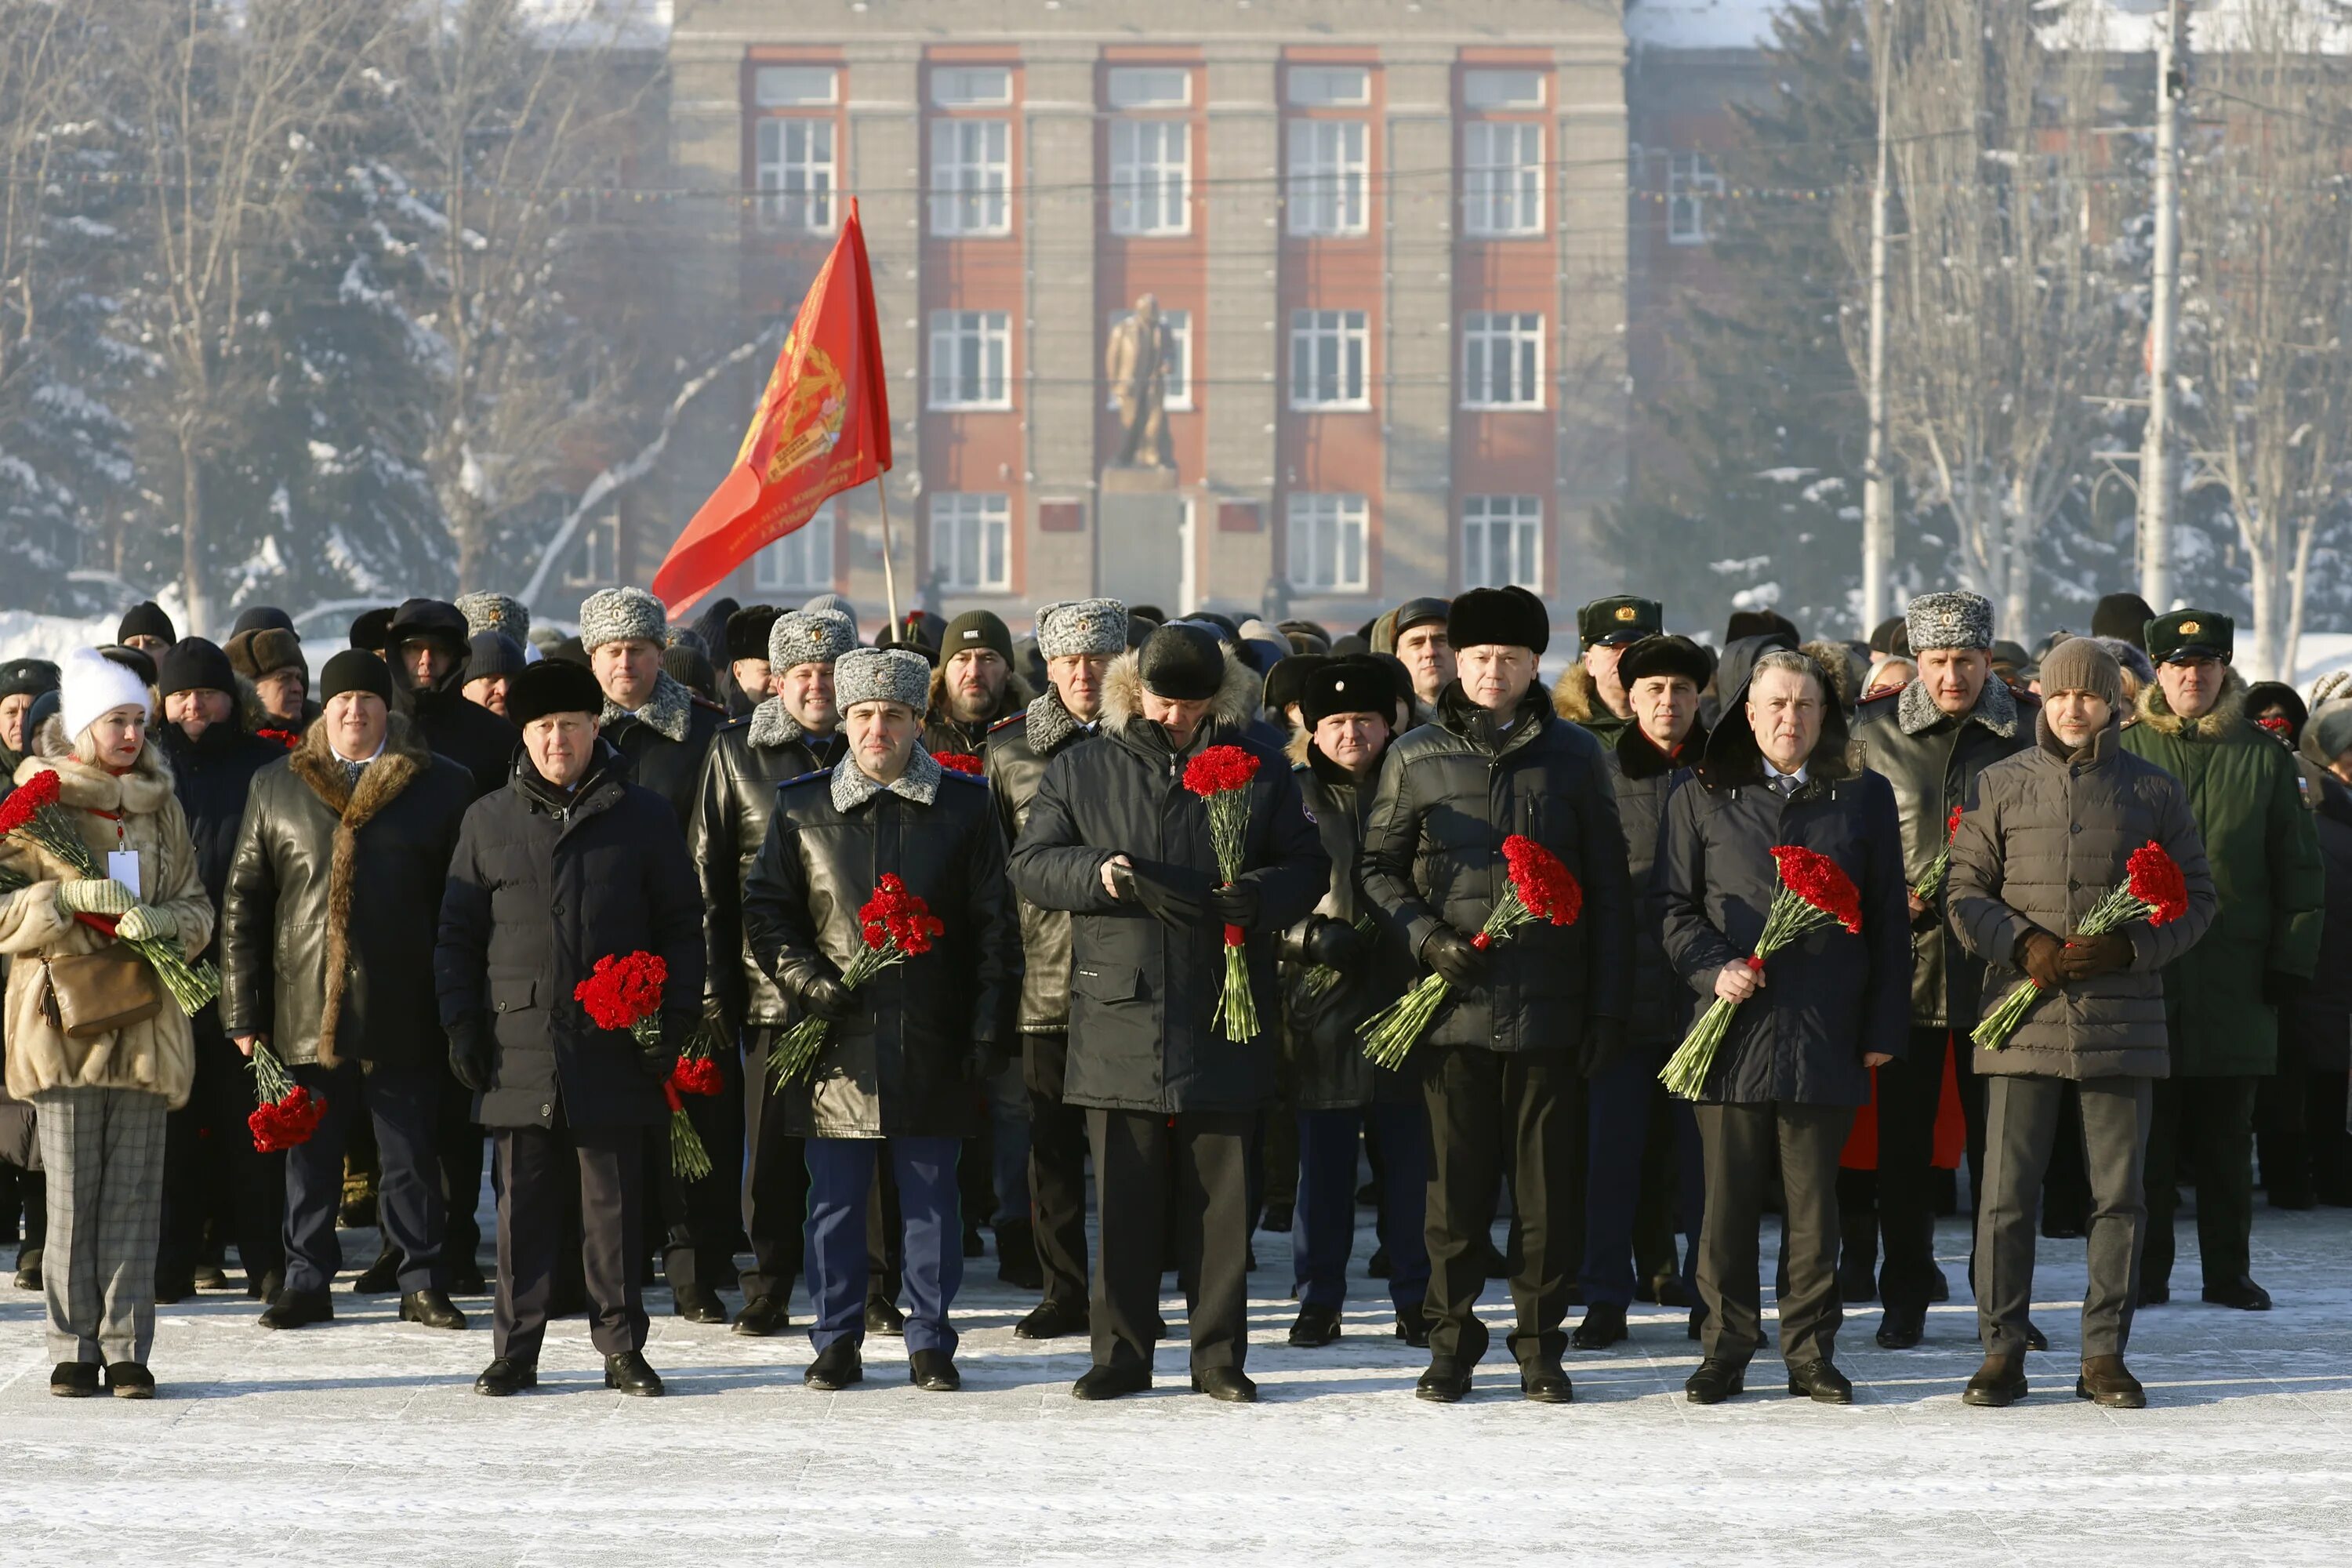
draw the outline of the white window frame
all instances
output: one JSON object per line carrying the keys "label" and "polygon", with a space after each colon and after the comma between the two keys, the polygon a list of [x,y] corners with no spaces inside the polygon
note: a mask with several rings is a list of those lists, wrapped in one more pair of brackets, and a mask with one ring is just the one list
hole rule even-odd
{"label": "white window frame", "polygon": [[931,100],[937,108],[1008,107],[1012,101],[1011,69],[1008,66],[937,66],[930,73]]}
{"label": "white window frame", "polygon": [[1010,234],[1011,121],[1000,117],[935,118],[931,132],[930,233],[944,237],[993,237]]}
{"label": "white window frame", "polygon": [[1533,121],[1471,121],[1465,127],[1464,159],[1465,231],[1477,237],[1504,237],[1542,234],[1545,221],[1544,126]]}
{"label": "white window frame", "polygon": [[[1532,495],[1475,495],[1465,498],[1463,518],[1462,588],[1517,585],[1539,593],[1542,585],[1543,554],[1543,513],[1541,497]],[[1495,569],[1498,542],[1507,569],[1498,574]]]}
{"label": "white window frame", "polygon": [[753,556],[753,589],[761,593],[814,593],[831,591],[835,585],[835,512],[832,501],[823,504],[801,527],[765,546]]}
{"label": "white window frame", "polygon": [[1548,73],[1538,67],[1475,68],[1465,71],[1464,101],[1467,108],[1481,109],[1539,110],[1545,107]]}
{"label": "white window frame", "polygon": [[1708,152],[1693,150],[1669,152],[1667,180],[1668,242],[1673,245],[1689,246],[1707,244],[1706,205],[1709,198],[1720,198],[1726,185]]}
{"label": "white window frame", "polygon": [[1000,493],[936,492],[929,498],[931,564],[940,588],[963,593],[1009,593],[1011,589],[1011,531],[1008,496]]}
{"label": "white window frame", "polygon": [[760,221],[763,226],[818,234],[835,231],[837,182],[837,140],[835,121],[830,118],[809,116],[766,116],[755,121],[756,184]]}
{"label": "white window frame", "polygon": [[927,406],[937,410],[1001,410],[1012,407],[1010,315],[1005,311],[940,310],[930,312],[929,340],[929,349]]}
{"label": "white window frame", "polygon": [[1113,110],[1190,108],[1192,100],[1192,70],[1183,66],[1118,67],[1108,70],[1108,102]]}
{"label": "white window frame", "polygon": [[[1370,344],[1367,310],[1297,309],[1291,314],[1288,403],[1296,410],[1358,410],[1370,408]],[[1318,389],[1328,385],[1331,395],[1321,395]]]}
{"label": "white window frame", "polygon": [[1286,503],[1287,582],[1294,590],[1316,594],[1358,594],[1369,592],[1369,542],[1368,505],[1363,495],[1324,492],[1290,492]]}
{"label": "white window frame", "polygon": [[1364,120],[1291,119],[1287,132],[1287,182],[1286,202],[1287,233],[1296,237],[1357,237],[1368,232],[1370,126]]}
{"label": "white window frame", "polygon": [[[1191,367],[1192,331],[1189,310],[1161,309],[1159,316],[1171,339],[1171,361],[1163,380],[1163,408],[1170,411],[1192,411],[1194,405],[1192,394]],[[1108,312],[1106,333],[1128,318],[1131,310],[1117,310]],[[1106,409],[1117,408],[1116,393],[1106,393]]]}
{"label": "white window frame", "polygon": [[1545,346],[1544,316],[1539,312],[1469,312],[1464,317],[1461,406],[1466,409],[1540,409],[1546,406],[1544,381]]}
{"label": "white window frame", "polygon": [[1117,235],[1137,237],[1181,236],[1190,233],[1191,124],[1184,120],[1122,118],[1111,121],[1110,231]]}
{"label": "white window frame", "polygon": [[583,523],[562,578],[567,587],[597,588],[612,585],[619,581],[619,514],[617,509]]}
{"label": "white window frame", "polygon": [[825,107],[838,104],[838,68],[829,64],[759,66],[754,72],[754,104],[761,109]]}
{"label": "white window frame", "polygon": [[1369,66],[1357,65],[1293,65],[1286,72],[1286,100],[1293,106],[1306,108],[1350,107],[1367,106],[1370,101]]}

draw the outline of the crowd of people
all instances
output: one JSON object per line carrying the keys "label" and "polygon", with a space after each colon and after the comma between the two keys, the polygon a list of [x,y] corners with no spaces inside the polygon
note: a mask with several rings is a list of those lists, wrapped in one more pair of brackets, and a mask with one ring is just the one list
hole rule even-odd
{"label": "crowd of people", "polygon": [[[2085,634],[2007,643],[1979,595],[1924,594],[1867,641],[1811,640],[1769,611],[1735,616],[1721,647],[1667,632],[1660,604],[1614,595],[1578,610],[1575,659],[1547,683],[1553,616],[1523,588],[1411,600],[1352,632],[1087,599],[1042,605],[1022,636],[992,612],[908,616],[867,643],[846,600],[712,608],[685,626],[640,589],[593,594],[569,633],[489,593],[371,611],[322,658],[278,610],[248,608],[217,647],[140,604],[109,646],[0,666],[0,952],[7,963],[0,1218],[21,1226],[16,1285],[46,1292],[55,1394],[148,1397],[156,1309],[243,1277],[264,1330],[317,1331],[334,1319],[343,1231],[373,1225],[383,1244],[349,1283],[427,1331],[467,1327],[457,1298],[491,1298],[487,1396],[532,1389],[548,1321],[585,1312],[611,1389],[656,1395],[645,1294],[657,1267],[678,1318],[753,1338],[787,1333],[804,1281],[815,1389],[860,1383],[868,1337],[902,1336],[914,1384],[957,1389],[955,1300],[970,1258],[1037,1296],[1020,1339],[1091,1338],[1083,1400],[1149,1389],[1169,1272],[1184,1295],[1192,1389],[1244,1403],[1254,1234],[1290,1233],[1297,1348],[1340,1341],[1359,1206],[1370,1206],[1396,1338],[1429,1352],[1419,1397],[1459,1401],[1489,1348],[1479,1298],[1507,1279],[1520,1394],[1569,1403],[1568,1355],[1625,1342],[1636,1300],[1687,1310],[1694,1404],[1735,1397],[1765,1345],[1759,1226],[1779,1215],[1778,1335],[1790,1394],[1851,1404],[1835,1346],[1847,1307],[1877,1300],[1879,1346],[1911,1349],[1952,1287],[1933,1248],[1938,1215],[1973,1215],[1969,1275],[1985,1359],[1961,1397],[2000,1406],[2026,1395],[2037,1237],[2085,1238],[2077,1395],[2114,1407],[2146,1403],[2125,1359],[2135,1312],[2169,1300],[2180,1184],[2193,1180],[2203,1300],[2267,1310],[2248,1262],[2256,1178],[2273,1207],[2352,1205],[2352,675],[2298,692],[2237,675],[2230,617],[2110,595]],[[1793,941],[1776,925],[1801,863],[1845,891]],[[1367,1054],[1367,1031],[1433,1006],[1398,1052]],[[497,1210],[492,1270],[475,1218],[487,1151]],[[1533,856],[1557,879],[1537,912],[1514,879]],[[210,965],[218,996],[192,1008],[172,974]],[[2174,890],[2133,903],[2147,855]]]}

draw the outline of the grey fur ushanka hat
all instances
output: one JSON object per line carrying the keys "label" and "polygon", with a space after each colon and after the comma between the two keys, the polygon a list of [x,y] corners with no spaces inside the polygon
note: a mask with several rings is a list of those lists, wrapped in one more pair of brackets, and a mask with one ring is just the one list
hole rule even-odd
{"label": "grey fur ushanka hat", "polygon": [[768,630],[767,657],[772,672],[779,676],[795,665],[812,663],[835,663],[858,647],[857,626],[847,614],[835,610],[808,611],[788,611],[777,616]]}
{"label": "grey fur ushanka hat", "polygon": [[1993,609],[1988,598],[1973,592],[1955,591],[1924,594],[1911,600],[1906,610],[1906,640],[1914,656],[1932,649],[1990,648],[1993,642]]}
{"label": "grey fur ushanka hat", "polygon": [[911,710],[919,719],[926,711],[933,667],[920,655],[907,648],[853,648],[842,654],[835,663],[834,683],[836,706],[845,715],[857,704],[875,701],[896,702]]}
{"label": "grey fur ushanka hat", "polygon": [[1040,653],[1048,658],[1076,655],[1115,655],[1127,651],[1129,618],[1125,605],[1112,598],[1090,598],[1050,604],[1041,607],[1035,615],[1035,636]]}
{"label": "grey fur ushanka hat", "polygon": [[666,644],[667,627],[667,612],[661,602],[645,589],[623,587],[595,593],[582,603],[580,614],[580,638],[583,650],[592,652],[604,643],[633,639],[649,640],[658,647]]}

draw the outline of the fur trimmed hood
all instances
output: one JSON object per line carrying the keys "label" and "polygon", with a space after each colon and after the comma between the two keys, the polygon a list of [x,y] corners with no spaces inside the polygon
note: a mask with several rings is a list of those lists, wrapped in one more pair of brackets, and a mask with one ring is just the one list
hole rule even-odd
{"label": "fur trimmed hood", "polygon": [[[1977,723],[2005,740],[2017,734],[2021,712],[2013,693],[1997,673],[1989,674],[1978,701],[1961,721]],[[1899,729],[1906,735],[1917,735],[1943,721],[1946,716],[1935,703],[1923,679],[1914,679],[1899,693],[1895,717]]]}
{"label": "fur trimmed hood", "polygon": [[[1750,724],[1746,720],[1744,710],[1748,682],[1746,679],[1724,699],[1721,713],[1694,766],[1697,778],[1708,789],[1722,789],[1763,784],[1766,769]],[[1854,742],[1851,740],[1844,711],[1832,700],[1825,704],[1822,733],[1805,764],[1809,783],[1832,784],[1854,776],[1864,769]]]}
{"label": "fur trimmed hood", "polygon": [[1572,722],[1585,723],[1594,716],[1594,695],[1590,674],[1580,658],[1569,665],[1553,686],[1550,693],[1554,711],[1559,718]]}
{"label": "fur trimmed hood", "polygon": [[[1224,651],[1224,675],[1206,717],[1206,724],[1237,731],[1246,729],[1257,716],[1264,687],[1256,672],[1227,646]],[[1144,693],[1138,653],[1131,650],[1112,662],[1106,678],[1101,722],[1106,731],[1123,732],[1142,722]]]}
{"label": "fur trimmed hood", "polygon": [[2137,700],[2139,720],[2157,732],[2189,740],[2214,740],[2244,718],[2247,681],[2234,668],[2226,669],[2221,691],[2212,710],[2195,719],[2185,719],[2172,712],[2158,679],[2144,684]]}

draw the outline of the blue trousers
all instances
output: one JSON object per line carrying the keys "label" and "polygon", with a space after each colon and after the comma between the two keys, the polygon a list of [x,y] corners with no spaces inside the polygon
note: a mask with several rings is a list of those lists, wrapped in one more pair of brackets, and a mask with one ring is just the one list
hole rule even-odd
{"label": "blue trousers", "polygon": [[1689,1103],[1671,1097],[1656,1080],[1656,1052],[1634,1047],[1590,1083],[1589,1159],[1586,1190],[1586,1247],[1580,1279],[1586,1304],[1631,1305],[1635,1284],[1633,1259],[1633,1233],[1644,1155],[1657,1100],[1666,1100],[1674,1131],[1676,1182],[1675,1226],[1685,1237],[1682,1279],[1695,1292],[1697,1242],[1703,1213],[1705,1181],[1699,1137]]}
{"label": "blue trousers", "polygon": [[819,1352],[844,1336],[862,1342],[868,1273],[866,1210],[877,1152],[887,1151],[898,1189],[903,1223],[904,1287],[909,1308],[904,1336],[908,1351],[936,1350],[953,1354],[959,1338],[947,1319],[963,1274],[962,1227],[957,1175],[961,1140],[943,1137],[892,1137],[885,1139],[808,1138],[804,1143],[810,1180],[805,1226],[807,1279],[815,1313],[811,1342]]}
{"label": "blue trousers", "polygon": [[372,1117],[380,1157],[378,1207],[383,1239],[403,1255],[398,1283],[404,1294],[447,1286],[447,1271],[441,1256],[446,1216],[436,1146],[442,1068],[437,1059],[423,1067],[377,1067],[363,1073],[360,1062],[347,1059],[332,1069],[304,1064],[289,1068],[297,1082],[326,1100],[326,1112],[310,1140],[290,1149],[286,1156],[285,1283],[288,1289],[324,1293],[343,1262],[335,1227],[342,1193],[344,1151],[353,1119],[363,1110]]}
{"label": "blue trousers", "polygon": [[1381,1235],[1390,1258],[1389,1294],[1397,1309],[1419,1308],[1427,1293],[1430,1269],[1423,1226],[1429,1160],[1426,1116],[1421,1105],[1376,1103],[1361,1109],[1305,1110],[1297,1113],[1300,1165],[1294,1226],[1297,1294],[1303,1304],[1338,1310],[1346,1297],[1346,1269],[1353,1243],[1357,1161],[1360,1131],[1368,1123],[1375,1129],[1382,1155],[1381,1201]]}

